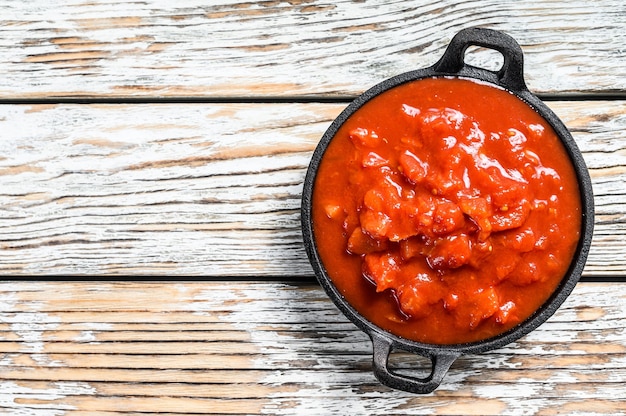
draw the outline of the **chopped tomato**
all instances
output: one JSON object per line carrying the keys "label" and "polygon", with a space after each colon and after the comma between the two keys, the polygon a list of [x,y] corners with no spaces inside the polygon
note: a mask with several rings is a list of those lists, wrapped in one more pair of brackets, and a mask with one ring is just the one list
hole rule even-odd
{"label": "chopped tomato", "polygon": [[314,231],[320,255],[331,278],[344,297],[367,319],[386,330],[417,341],[442,344],[470,342],[491,337],[508,330],[530,316],[547,300],[567,271],[580,235],[581,207],[576,176],[567,153],[553,129],[533,109],[508,92],[466,79],[436,78],[410,82],[376,96],[347,119],[328,145],[317,173],[313,198]]}

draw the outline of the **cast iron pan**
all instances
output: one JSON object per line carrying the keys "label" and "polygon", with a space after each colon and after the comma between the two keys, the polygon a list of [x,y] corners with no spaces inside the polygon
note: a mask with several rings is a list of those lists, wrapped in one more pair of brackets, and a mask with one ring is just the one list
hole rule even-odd
{"label": "cast iron pan", "polygon": [[[302,201],[302,227],[305,247],[315,273],[321,285],[335,304],[349,319],[370,336],[373,344],[373,362],[374,374],[383,384],[396,389],[417,393],[430,393],[438,387],[449,368],[460,355],[479,353],[498,348],[510,343],[527,334],[547,320],[569,296],[579,279],[585,264],[592,238],[594,215],[593,196],[591,182],[587,168],[580,152],[567,128],[547,106],[527,89],[523,75],[523,51],[513,38],[503,33],[483,28],[467,28],[455,35],[441,59],[431,67],[405,73],[386,80],[368,90],[353,101],[334,121],[324,135],[314,152],[305,180]],[[421,343],[401,338],[382,329],[368,321],[343,298],[330,279],[318,254],[313,231],[311,203],[316,173],[327,146],[343,123],[366,102],[383,92],[408,82],[426,78],[446,76],[476,79],[504,88],[524,101],[551,125],[565,146],[577,175],[583,212],[580,238],[574,258],[567,273],[554,293],[531,317],[512,329],[498,336],[481,341],[463,344],[439,345]],[[388,366],[389,354],[395,350],[401,350],[426,357],[432,362],[431,374],[424,378],[397,372]],[[466,49],[472,45],[496,50],[504,56],[504,65],[496,72],[468,65],[464,61]]]}

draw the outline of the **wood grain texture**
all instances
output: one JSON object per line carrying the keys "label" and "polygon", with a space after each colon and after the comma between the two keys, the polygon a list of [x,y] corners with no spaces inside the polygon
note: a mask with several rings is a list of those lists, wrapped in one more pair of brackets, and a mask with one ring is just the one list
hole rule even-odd
{"label": "wood grain texture", "polygon": [[[194,0],[181,3],[164,0],[135,1],[103,0],[51,3],[45,0],[32,0],[27,2],[3,2],[0,17],[0,99],[55,97],[157,97],[166,96],[189,97],[331,95],[357,94],[390,76],[431,65],[436,62],[454,34],[465,27],[478,25],[504,31],[514,36],[523,47],[526,58],[526,78],[532,90],[543,93],[622,92],[626,86],[626,33],[626,6],[622,0],[596,0],[591,8],[587,0],[528,1],[476,0],[387,0],[372,2],[346,0],[330,2],[311,0],[296,1]],[[494,55],[470,52],[466,62],[490,67]]]}
{"label": "wood grain texture", "polygon": [[[130,275],[286,277],[309,277],[313,275],[303,248],[299,214],[302,183],[313,150],[326,128],[345,105],[307,104],[71,105],[28,106],[0,105],[0,273],[7,275]],[[591,171],[597,208],[596,231],[585,275],[590,276],[623,275],[626,270],[626,195],[623,188],[626,177],[626,101],[603,102],[553,102],[549,103],[571,129]]]}
{"label": "wood grain texture", "polygon": [[[579,284],[562,308],[546,323],[527,336],[499,350],[460,358],[451,368],[440,388],[434,394],[417,396],[384,388],[375,379],[371,370],[371,342],[339,313],[320,288],[315,285],[253,282],[175,283],[124,283],[0,282],[0,413],[19,415],[203,414],[271,414],[275,415],[380,414],[416,415],[425,414],[469,415],[474,414],[623,414],[626,377],[626,319],[622,306],[626,300],[626,285],[587,283]],[[425,372],[427,364],[406,353],[395,353],[391,364],[397,369]]]}
{"label": "wood grain texture", "polygon": [[[523,0],[428,0],[332,1],[307,0],[65,1],[0,1],[0,181],[0,415],[12,416],[326,415],[330,414],[455,415],[542,414],[626,415],[626,283],[626,101],[597,101],[603,97],[623,98],[626,87],[626,4],[621,0]],[[548,103],[570,128],[590,168],[595,195],[596,229],[585,277],[558,312],[536,331],[499,350],[459,358],[434,394],[418,396],[388,389],[374,379],[370,339],[344,318],[316,284],[301,282],[313,276],[302,245],[299,212],[302,181],[314,147],[344,104],[294,103],[311,99],[346,98],[398,73],[433,65],[458,30],[476,25],[505,31],[517,39],[525,52],[527,82],[532,91],[568,99],[574,96],[591,100]],[[399,351],[390,358],[394,369],[426,374],[429,362]],[[496,70],[502,58],[493,52],[470,48],[465,62]],[[169,276],[168,282],[98,281],[127,276]],[[87,277],[81,282],[35,281],[53,275]],[[136,104],[86,105],[81,99],[103,102],[132,102]],[[185,281],[185,276],[200,276],[212,281]],[[606,276],[618,277],[613,283],[598,283]],[[182,104],[189,97],[205,104]],[[163,104],[164,97],[181,104]]]}
{"label": "wood grain texture", "polygon": [[[0,141],[0,154],[7,156],[0,162],[2,245],[4,272],[77,274],[143,274],[266,275],[301,274],[306,263],[298,225],[301,188],[304,172],[320,135],[339,110],[338,106],[276,105],[241,105],[138,106],[68,106],[2,107],[5,140]],[[255,247],[265,253],[260,256]]]}

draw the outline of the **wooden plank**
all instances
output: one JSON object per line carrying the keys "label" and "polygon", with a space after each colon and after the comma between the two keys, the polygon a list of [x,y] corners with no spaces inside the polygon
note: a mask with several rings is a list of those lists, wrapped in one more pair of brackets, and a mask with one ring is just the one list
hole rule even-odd
{"label": "wooden plank", "polygon": [[[622,0],[596,0],[591,8],[587,0],[525,1],[487,0],[475,1],[386,0],[374,2],[338,1],[330,3],[317,0],[249,2],[245,0],[188,1],[183,4],[162,0],[135,2],[101,0],[53,4],[45,0],[4,4],[0,21],[0,99],[55,97],[185,97],[329,95],[354,95],[393,75],[431,65],[438,60],[453,35],[464,27],[477,25],[504,31],[514,36],[523,47],[526,57],[526,76],[530,88],[541,93],[622,92],[626,89],[626,63],[623,45],[626,9]],[[467,62],[492,67],[493,54],[470,52]]]}
{"label": "wooden plank", "polygon": [[[176,104],[148,105],[0,105],[0,250],[0,272],[4,275],[79,275],[253,276],[312,277],[312,272],[303,248],[299,214],[302,183],[313,150],[329,123],[339,114],[344,104]],[[549,102],[572,131],[592,174],[597,210],[596,231],[585,275],[590,276],[626,274],[625,179],[626,101]]]}
{"label": "wooden plank", "polygon": [[[2,282],[0,288],[0,409],[11,414],[55,415],[106,414],[268,414],[282,415],[309,414],[436,414],[550,414],[565,413],[623,414],[626,374],[626,316],[622,306],[626,298],[625,283],[581,283],[554,316],[538,329],[509,346],[479,355],[463,356],[453,365],[440,388],[433,395],[419,396],[388,389],[377,382],[371,371],[371,344],[367,336],[344,318],[317,285],[250,282],[115,283],[111,282]],[[404,352],[391,357],[394,368],[424,372],[427,364]],[[149,298],[153,300],[140,311],[135,297]],[[82,299],[96,306],[91,312],[87,303],[75,306]],[[171,309],[178,317],[172,321],[166,312]]]}
{"label": "wooden plank", "polygon": [[[286,105],[93,106],[3,106],[4,140],[0,141],[2,196],[2,257],[6,272],[25,273],[132,274],[281,275],[287,259],[300,258],[289,273],[302,274],[301,267],[306,267],[298,222],[302,178],[312,150],[320,135],[341,108],[334,106]],[[269,242],[280,253],[258,255],[252,247],[265,248]]]}

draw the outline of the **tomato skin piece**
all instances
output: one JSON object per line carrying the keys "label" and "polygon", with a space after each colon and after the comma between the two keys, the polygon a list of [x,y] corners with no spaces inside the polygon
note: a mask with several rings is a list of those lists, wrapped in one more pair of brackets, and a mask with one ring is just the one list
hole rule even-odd
{"label": "tomato skin piece", "polygon": [[531,211],[530,201],[524,200],[519,201],[518,205],[512,208],[508,206],[503,210],[502,208],[490,218],[492,232],[506,231],[507,230],[521,227],[527,219]]}
{"label": "tomato skin piece", "polygon": [[334,204],[327,204],[324,209],[328,218],[334,219],[336,220],[344,216],[345,211],[344,210],[341,206],[342,205]]}
{"label": "tomato skin piece", "polygon": [[428,173],[428,165],[422,161],[414,154],[408,150],[405,150],[399,157],[399,170],[408,180],[415,184],[423,182]]}
{"label": "tomato skin piece", "polygon": [[518,322],[519,318],[516,314],[517,309],[517,305],[512,301],[508,301],[502,304],[495,313],[495,321],[499,324],[505,324],[511,321]]}
{"label": "tomato skin piece", "polygon": [[376,132],[361,127],[355,129],[350,132],[350,139],[357,145],[363,146],[369,148],[374,148],[379,144],[381,140]]}
{"label": "tomato skin piece", "polygon": [[386,250],[388,246],[388,242],[385,240],[376,239],[363,232],[363,231],[360,227],[356,227],[349,237],[347,245],[347,250],[352,254],[360,255],[380,251]]}
{"label": "tomato skin piece", "polygon": [[362,166],[366,168],[369,167],[380,167],[388,165],[389,161],[380,155],[372,151],[363,156],[362,161]]}

